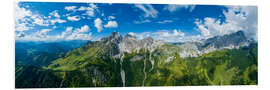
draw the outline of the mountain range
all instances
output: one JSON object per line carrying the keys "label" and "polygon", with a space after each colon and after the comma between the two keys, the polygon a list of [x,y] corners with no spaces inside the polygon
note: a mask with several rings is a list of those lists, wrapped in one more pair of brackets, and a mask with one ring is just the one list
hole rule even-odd
{"label": "mountain range", "polygon": [[[257,42],[247,39],[243,31],[239,31],[237,32],[221,36],[217,36],[196,42],[185,42],[177,44],[171,44],[160,40],[156,40],[150,37],[138,40],[135,35],[128,34],[124,37],[117,32],[113,32],[110,36],[102,38],[100,41],[88,41],[87,43],[81,44],[75,47],[64,47],[60,45],[60,47],[55,47],[44,52],[56,52],[52,54],[59,56],[50,60],[45,64],[39,61],[40,65],[30,64],[16,64],[15,78],[16,82],[16,88],[52,87],[109,87],[136,86],[168,86],[213,85],[250,85],[257,84],[257,55]],[[27,52],[23,49],[16,48],[16,62],[18,61],[25,62],[20,58],[24,58],[25,55],[19,52]],[[34,49],[42,52],[45,49]],[[30,58],[29,63],[36,60]],[[41,59],[47,60],[47,56]],[[33,54],[33,56],[37,56],[40,54]],[[16,47],[20,45],[17,42]],[[64,53],[55,53],[59,51]],[[34,45],[38,47],[41,45]]]}

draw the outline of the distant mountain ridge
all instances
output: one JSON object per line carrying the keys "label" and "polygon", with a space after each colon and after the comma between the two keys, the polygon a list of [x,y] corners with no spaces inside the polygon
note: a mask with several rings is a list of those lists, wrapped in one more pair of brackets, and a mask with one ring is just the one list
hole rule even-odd
{"label": "distant mountain ridge", "polygon": [[67,52],[73,49],[78,48],[84,45],[90,41],[80,40],[70,40],[72,41],[68,41],[50,42],[15,42],[15,62],[18,63],[29,65],[41,66],[50,64],[51,61],[56,59],[60,57],[66,53]]}
{"label": "distant mountain ridge", "polygon": [[245,35],[243,31],[239,31],[237,32],[221,36],[217,36],[203,40],[199,42],[187,42],[182,44],[176,45],[183,49],[180,52],[180,56],[183,57],[190,57],[188,56],[194,57],[217,50],[228,49],[233,49],[245,46],[247,46],[254,41],[248,40]]}

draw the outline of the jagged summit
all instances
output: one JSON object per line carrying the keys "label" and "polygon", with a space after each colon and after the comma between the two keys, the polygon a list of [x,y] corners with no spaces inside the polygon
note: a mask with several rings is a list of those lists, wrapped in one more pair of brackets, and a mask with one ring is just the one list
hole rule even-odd
{"label": "jagged summit", "polygon": [[178,51],[181,57],[196,57],[201,55],[207,53],[217,50],[227,49],[240,48],[238,47],[248,46],[250,43],[246,37],[243,31],[239,31],[237,32],[221,36],[217,36],[210,38],[207,39],[200,42],[188,42],[178,45],[181,49],[181,51]]}
{"label": "jagged summit", "polygon": [[248,42],[248,40],[245,35],[243,31],[239,31],[237,32],[221,36],[216,36],[212,38],[210,38],[208,39],[203,42],[203,46],[201,47],[206,47],[211,46],[216,48],[220,48],[228,46],[242,46],[240,45],[244,44]]}
{"label": "jagged summit", "polygon": [[113,42],[117,41],[118,43],[124,38],[118,33],[120,32],[115,31],[113,32],[107,37],[105,37],[101,38],[101,41],[106,42]]}
{"label": "jagged summit", "polygon": [[127,34],[124,38],[118,33],[120,32],[113,31],[110,36],[102,38],[101,41],[102,43],[103,41],[105,46],[106,45],[109,49],[107,50],[113,50],[113,54],[112,51],[107,51],[110,52],[113,56],[117,55],[121,53],[128,52],[126,53],[136,52],[142,49],[150,50],[151,51],[156,48],[164,44],[163,41],[157,41],[150,37],[145,38],[141,40],[137,40],[135,35],[129,34]]}

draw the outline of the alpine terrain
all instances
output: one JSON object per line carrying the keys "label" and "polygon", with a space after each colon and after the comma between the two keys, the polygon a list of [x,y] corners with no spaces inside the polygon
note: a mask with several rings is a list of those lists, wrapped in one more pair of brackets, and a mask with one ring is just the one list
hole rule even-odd
{"label": "alpine terrain", "polygon": [[[63,53],[55,53],[63,46],[55,47],[55,45],[51,47],[54,53],[44,55],[44,53],[33,53],[36,49],[30,49],[26,51],[18,48],[16,48],[16,61],[17,62],[24,60],[28,63],[16,63],[16,84],[16,88],[53,87],[105,87],[146,86],[179,86],[202,85],[254,85],[258,84],[258,49],[257,42],[247,39],[243,31],[239,31],[234,33],[221,36],[217,36],[196,42],[186,42],[173,44],[165,42],[161,40],[156,40],[150,37],[142,39],[137,39],[135,35],[129,34],[123,37],[117,32],[113,32],[110,36],[103,38],[99,41],[90,41],[77,48],[60,50]],[[24,52],[32,52],[21,56],[17,56]],[[37,57],[27,56],[29,54],[35,54]],[[20,45],[16,43],[16,47]]]}

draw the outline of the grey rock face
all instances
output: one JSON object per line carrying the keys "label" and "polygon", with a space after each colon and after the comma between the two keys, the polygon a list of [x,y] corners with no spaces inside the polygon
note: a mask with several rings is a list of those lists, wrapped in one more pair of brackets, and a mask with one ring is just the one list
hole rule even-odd
{"label": "grey rock face", "polygon": [[119,48],[121,52],[125,52],[129,53],[133,52],[137,52],[142,49],[146,49],[150,51],[154,51],[152,50],[154,49],[164,44],[163,43],[162,41],[157,41],[150,37],[140,40],[137,40],[135,36],[127,35],[119,44]]}
{"label": "grey rock face", "polygon": [[210,38],[204,41],[200,47],[202,52],[202,53],[206,53],[216,50],[225,49],[229,49],[238,48],[243,46],[247,46],[249,43],[249,42],[245,35],[243,31],[240,31],[226,35],[222,36],[216,36],[212,38]]}
{"label": "grey rock face", "polygon": [[183,44],[179,45],[178,45],[181,49],[181,51],[179,51],[179,55],[182,57],[196,57],[202,54],[208,53],[217,50],[225,49],[229,49],[238,48],[244,46],[248,46],[249,44],[249,42],[245,35],[243,31],[239,31],[237,32],[222,36],[215,36],[215,37],[204,40],[201,42],[187,42]]}
{"label": "grey rock face", "polygon": [[122,41],[123,37],[121,35],[120,36],[118,32],[112,32],[112,34],[108,37],[103,38],[102,37],[101,42],[103,42],[103,45],[105,49],[104,48],[105,51],[104,52],[109,56],[114,56],[119,54],[120,52],[120,50],[118,44]]}
{"label": "grey rock face", "polygon": [[163,45],[163,41],[157,41],[150,37],[141,40],[137,40],[135,36],[128,34],[123,38],[118,32],[112,32],[112,34],[108,37],[103,38],[102,37],[101,42],[103,42],[105,47],[106,47],[105,51],[106,49],[107,54],[115,57],[119,57],[119,54],[122,53],[126,52],[129,53],[133,52],[137,52],[142,49],[145,49],[150,51],[154,51],[154,49],[162,45]]}

